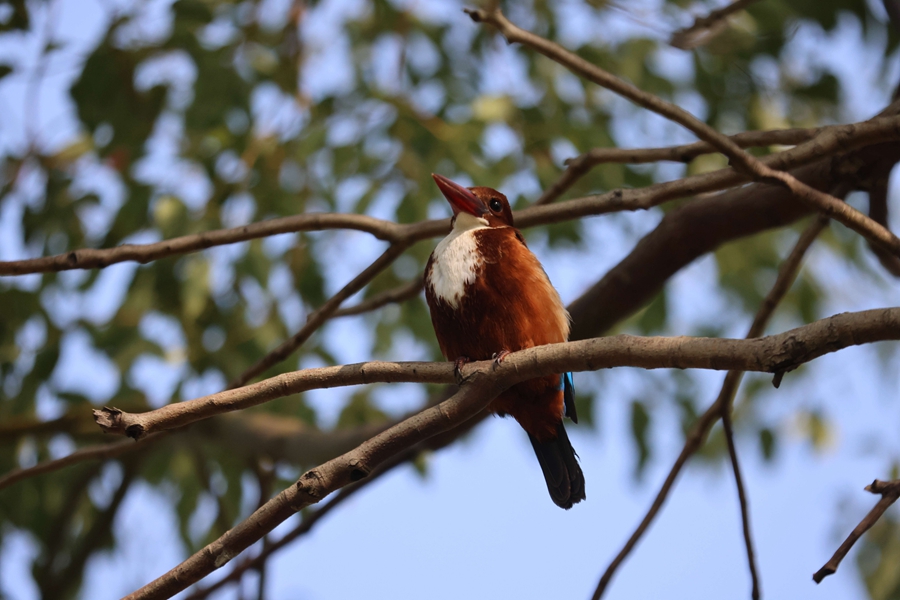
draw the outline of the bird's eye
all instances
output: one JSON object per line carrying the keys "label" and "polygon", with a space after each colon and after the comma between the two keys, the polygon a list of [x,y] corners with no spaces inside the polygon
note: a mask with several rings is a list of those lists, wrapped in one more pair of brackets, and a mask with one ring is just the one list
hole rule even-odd
{"label": "bird's eye", "polygon": [[490,200],[489,205],[490,209],[495,212],[500,212],[502,209],[502,205],[498,198],[494,198]]}

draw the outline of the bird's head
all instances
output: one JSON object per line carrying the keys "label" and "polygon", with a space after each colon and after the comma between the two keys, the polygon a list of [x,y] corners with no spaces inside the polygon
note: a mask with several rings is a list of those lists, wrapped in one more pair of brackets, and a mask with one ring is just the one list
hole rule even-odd
{"label": "bird's head", "polygon": [[[507,198],[501,193],[491,188],[482,186],[467,188],[450,180],[443,176],[436,174],[431,174],[442,193],[451,205],[454,215],[454,227],[458,223],[461,215],[469,215],[488,227],[513,227],[513,216]],[[465,220],[470,217],[461,217]]]}

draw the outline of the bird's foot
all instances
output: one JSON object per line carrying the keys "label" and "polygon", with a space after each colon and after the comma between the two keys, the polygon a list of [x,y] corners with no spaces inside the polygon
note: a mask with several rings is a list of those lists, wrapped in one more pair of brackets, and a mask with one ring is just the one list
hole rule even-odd
{"label": "bird's foot", "polygon": [[456,358],[454,362],[454,374],[458,385],[464,384],[465,378],[462,373],[462,367],[470,361],[469,357],[461,356]]}
{"label": "bird's foot", "polygon": [[510,354],[510,351],[504,349],[497,352],[492,355],[493,362],[494,369],[495,368],[502,363],[506,356]]}

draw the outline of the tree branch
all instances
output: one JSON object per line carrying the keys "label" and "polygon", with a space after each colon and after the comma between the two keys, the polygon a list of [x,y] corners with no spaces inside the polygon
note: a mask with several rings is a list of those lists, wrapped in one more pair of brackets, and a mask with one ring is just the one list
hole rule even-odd
{"label": "tree branch", "polygon": [[[234,568],[232,572],[221,580],[201,590],[198,590],[184,600],[199,600],[206,597],[211,593],[229,583],[238,581],[244,572],[257,566],[271,555],[308,532],[325,516],[350,496],[396,466],[415,459],[424,452],[437,451],[450,445],[473,428],[489,414],[484,411],[462,424],[444,433],[432,437],[387,460],[374,470],[367,478],[344,487],[322,508],[304,517],[302,521],[295,529],[265,548],[256,557],[248,559]],[[440,400],[433,399],[429,402],[429,406],[437,405],[440,401],[447,399],[448,395],[440,395]]]}
{"label": "tree branch", "polygon": [[82,533],[79,542],[68,557],[68,562],[58,572],[53,570],[53,565],[48,565],[47,576],[38,578],[42,598],[62,598],[68,596],[72,589],[79,581],[87,561],[98,549],[111,540],[113,522],[120,506],[137,475],[136,456],[123,464],[123,478],[112,498],[110,504],[98,513],[90,529]]}
{"label": "tree branch", "polygon": [[107,249],[78,249],[60,255],[15,261],[0,262],[0,275],[12,275],[80,269],[102,268],[119,262],[136,262],[145,264],[161,258],[199,251],[212,247],[231,244],[286,233],[340,229],[346,229],[367,232],[379,239],[393,242],[403,239],[407,227],[395,223],[363,215],[328,213],[311,213],[273,219],[230,229],[217,230],[180,237],[149,244],[127,244]]}
{"label": "tree branch", "polygon": [[721,406],[720,417],[723,424],[723,428],[738,495],[741,512],[742,528],[751,580],[751,600],[759,600],[761,594],[749,516],[749,506],[740,469],[735,445],[730,405],[726,403]]}
{"label": "tree branch", "polygon": [[671,36],[669,43],[674,47],[684,50],[689,50],[706,44],[722,32],[727,25],[728,17],[759,0],[735,0],[734,2],[720,9],[712,11],[705,17],[697,18],[691,26],[677,31]]}
{"label": "tree branch", "polygon": [[32,467],[21,469],[15,469],[0,477],[0,490],[22,480],[58,470],[77,463],[93,460],[110,460],[134,451],[143,449],[165,435],[161,433],[148,436],[136,443],[130,440],[126,440],[110,444],[100,444],[83,448],[61,458],[42,462]]}
{"label": "tree branch", "polygon": [[[528,379],[566,371],[585,371],[625,366],[645,368],[691,368],[752,371],[776,373],[789,371],[822,355],[851,346],[879,341],[900,339],[900,308],[887,308],[851,313],[841,313],[783,333],[762,338],[741,340],[716,338],[616,336],[535,347],[512,353],[498,366],[491,361],[479,361],[466,367],[467,377],[477,375],[505,382],[506,386]],[[144,413],[129,413],[109,407],[94,411],[94,418],[104,432],[126,435],[138,439],[155,432],[178,428],[218,414],[244,409],[277,398],[314,389],[383,382],[454,383],[454,363],[402,362],[396,363],[375,361],[350,365],[315,368],[283,374],[252,385],[166,406]]]}
{"label": "tree branch", "polygon": [[[687,436],[682,450],[669,472],[647,513],[618,554],[611,562],[601,577],[591,600],[599,600],[605,591],[618,568],[636,545],[657,515],[687,460],[701,447],[714,424],[723,415],[723,408],[731,406],[743,374],[742,370],[731,370],[726,376],[717,399],[698,419]],[[806,251],[827,223],[824,218],[819,217],[806,229],[781,267],[775,283],[761,305],[748,331],[747,339],[767,339],[760,338],[775,309],[789,289],[795,279]],[[749,561],[753,551],[748,548]],[[750,568],[755,572],[755,567]],[[758,584],[754,587],[758,590]]]}
{"label": "tree branch", "polygon": [[451,398],[412,417],[374,437],[353,450],[305,473],[295,484],[284,490],[255,512],[247,519],[161,577],[126,597],[126,600],[145,600],[169,598],[228,562],[297,511],[320,501],[331,492],[369,476],[382,462],[424,440],[452,429],[482,412],[490,401],[502,390],[502,386],[512,384],[507,378],[484,377],[481,371],[469,375],[466,385]]}
{"label": "tree branch", "polygon": [[423,290],[423,278],[421,277],[408,283],[386,291],[376,295],[353,306],[339,309],[334,312],[331,318],[335,318],[359,315],[376,310],[386,305],[396,303],[401,303],[418,295]]}
{"label": "tree branch", "polygon": [[[74,269],[101,268],[121,262],[134,261],[142,263],[223,245],[284,233],[333,229],[345,229],[365,231],[393,243],[410,244],[446,233],[449,228],[449,219],[423,221],[412,224],[399,224],[362,215],[331,213],[298,215],[265,221],[236,228],[195,234],[144,245],[126,245],[104,249],[78,249],[60,255],[15,261],[0,261],[0,275],[18,275]],[[616,190],[600,196],[593,196],[557,204],[554,211],[538,205],[514,213],[516,225],[523,228],[622,210],[636,210],[649,208],[665,201],[695,194],[719,190],[746,182],[748,177],[729,168],[636,190]],[[866,122],[821,128],[814,138],[807,143],[761,159],[763,163],[774,169],[791,169],[836,153],[878,143],[900,140],[900,120],[893,105],[881,115]],[[765,132],[749,132],[735,136],[735,143],[748,143]],[[673,149],[624,150],[621,152],[678,152],[678,146]],[[685,146],[691,152],[701,152],[705,141]],[[542,197],[537,204],[546,204],[551,201]],[[797,136],[801,130],[786,130]],[[564,189],[554,193],[558,196]]]}
{"label": "tree branch", "polygon": [[[595,148],[577,157],[566,160],[566,169],[534,204],[538,205],[549,204],[553,202],[596,165],[610,163],[641,164],[662,161],[667,161],[687,163],[701,155],[717,152],[709,143],[701,141],[683,145],[657,148],[641,148],[637,149],[619,148]],[[830,127],[814,129],[792,129],[743,132],[730,137],[743,148],[777,144],[784,145],[795,145],[806,142],[831,129]],[[846,126],[832,126],[838,128]]]}
{"label": "tree branch", "polygon": [[[436,434],[447,431],[480,413],[499,392],[518,381],[564,370],[590,370],[619,363],[645,367],[705,368],[755,370],[779,372],[846,346],[900,337],[900,309],[882,309],[834,316],[778,335],[749,340],[717,340],[682,338],[645,338],[622,336],[538,347],[511,354],[496,368],[491,360],[475,363],[467,370],[465,386],[453,397],[406,420],[363,443],[357,448],[310,471],[236,527],[165,575],[130,595],[129,599],[170,597],[226,563],[295,512],[320,500],[333,491],[367,476],[385,460]],[[369,363],[350,367],[330,367],[283,375],[259,384],[183,404],[202,411],[215,402],[222,402],[225,394],[245,394],[254,388],[288,390],[292,387],[291,377],[307,384],[312,374],[324,385],[343,383],[371,369],[365,376],[366,381],[393,380],[401,370],[416,379],[439,376],[448,379],[453,376],[453,365],[448,363]],[[173,405],[159,410],[172,410]]]}
{"label": "tree branch", "polygon": [[839,547],[829,561],[813,575],[813,580],[818,584],[826,577],[836,572],[842,560],[860,537],[877,522],[884,513],[900,496],[900,480],[882,481],[875,479],[872,484],[866,486],[865,490],[874,494],[880,494],[882,497]]}
{"label": "tree branch", "polygon": [[227,576],[216,582],[204,588],[195,591],[183,600],[201,600],[217,590],[230,584],[239,582],[244,573],[250,570],[260,568],[270,556],[311,531],[321,520],[346,500],[354,495],[359,491],[396,467],[418,456],[419,450],[414,447],[385,461],[366,478],[346,486],[338,491],[334,497],[317,510],[303,517],[302,521],[292,530],[277,540],[269,544],[254,557],[245,559],[241,564],[235,566]]}
{"label": "tree branch", "polygon": [[315,331],[337,311],[341,303],[360,290],[392,263],[405,251],[408,246],[404,241],[393,244],[370,265],[308,317],[307,321],[301,329],[289,339],[265,356],[230,383],[229,388],[233,389],[242,386],[252,379],[288,357],[312,335]]}
{"label": "tree branch", "polygon": [[[792,223],[810,213],[811,209],[798,201],[784,188],[752,184],[728,192],[687,203],[667,213],[657,227],[640,241],[631,253],[567,308],[578,326],[569,339],[582,339],[603,334],[615,324],[638,310],[658,294],[667,280],[687,264],[727,242]],[[795,171],[795,175],[811,184],[843,196],[879,170],[890,167],[900,159],[900,147],[896,143],[870,146],[832,159],[819,160]],[[893,103],[882,115],[892,114],[900,107],[900,103]],[[800,149],[799,147],[775,156],[780,157]],[[815,145],[817,140],[808,143]]]}
{"label": "tree branch", "polygon": [[803,202],[860,234],[868,240],[899,256],[900,252],[900,240],[884,227],[837,198],[808,186],[788,173],[771,168],[745,151],[735,142],[681,108],[641,89],[599,68],[555,43],[519,28],[510,22],[497,7],[490,10],[465,10],[475,22],[487,22],[497,28],[509,43],[521,43],[530,47],[567,68],[577,75],[613,91],[639,105],[685,127],[729,158],[730,163],[739,171],[758,181],[785,186]]}
{"label": "tree branch", "polygon": [[[889,178],[894,165],[886,165],[878,172],[873,174],[872,181],[868,187],[869,201],[869,216],[877,222],[887,227],[889,216]],[[896,277],[900,277],[900,258],[873,244],[868,245],[885,270]]]}

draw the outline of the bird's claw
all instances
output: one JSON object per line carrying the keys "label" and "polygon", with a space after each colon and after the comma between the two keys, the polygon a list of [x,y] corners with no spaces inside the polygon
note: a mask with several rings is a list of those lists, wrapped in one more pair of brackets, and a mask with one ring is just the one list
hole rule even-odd
{"label": "bird's claw", "polygon": [[462,373],[462,367],[470,361],[469,357],[461,356],[454,361],[454,374],[458,385],[463,385],[465,378]]}
{"label": "bird's claw", "polygon": [[502,363],[506,356],[510,354],[510,351],[504,349],[498,352],[494,353],[492,357],[493,363],[494,368],[495,368]]}

